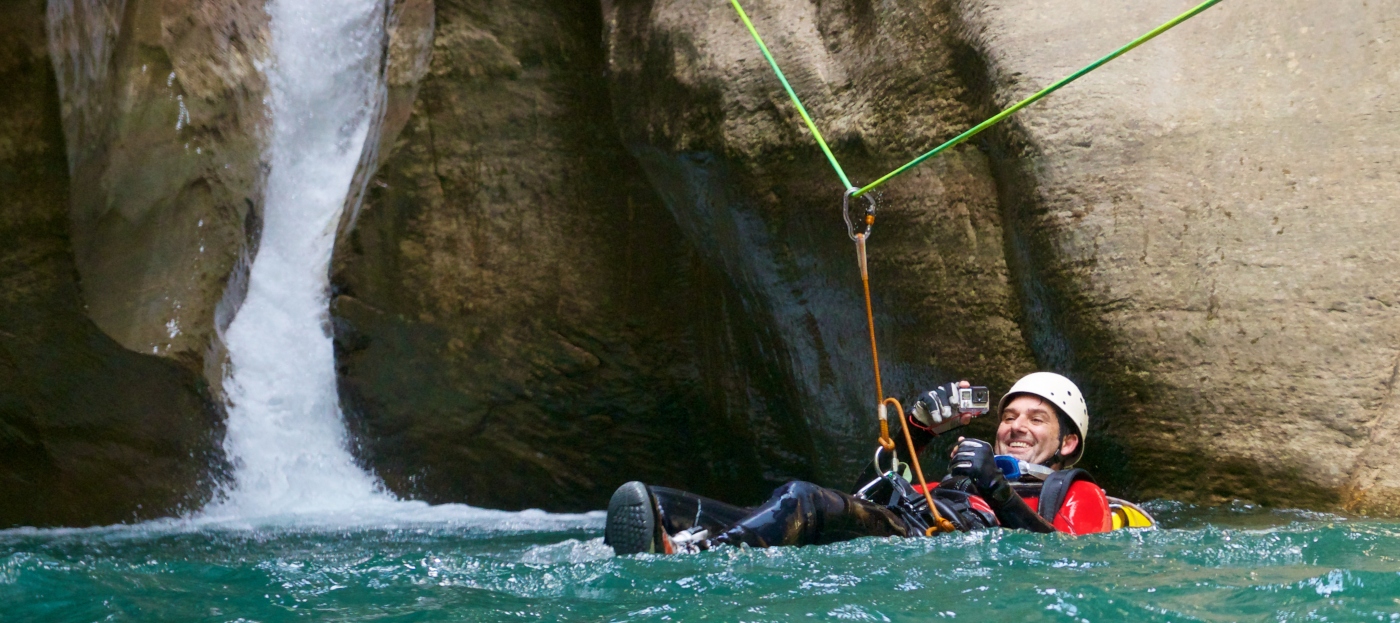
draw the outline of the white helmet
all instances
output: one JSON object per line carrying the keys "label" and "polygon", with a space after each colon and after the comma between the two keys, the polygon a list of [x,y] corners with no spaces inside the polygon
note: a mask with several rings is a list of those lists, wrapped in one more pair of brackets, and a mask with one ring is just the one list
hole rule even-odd
{"label": "white helmet", "polygon": [[1064,467],[1068,468],[1078,461],[1086,444],[1089,425],[1089,416],[1083,395],[1075,384],[1064,376],[1049,372],[1036,372],[1019,379],[1000,400],[997,410],[998,415],[1017,394],[1029,394],[1037,396],[1057,406],[1076,426],[1080,441],[1072,456],[1064,457]]}

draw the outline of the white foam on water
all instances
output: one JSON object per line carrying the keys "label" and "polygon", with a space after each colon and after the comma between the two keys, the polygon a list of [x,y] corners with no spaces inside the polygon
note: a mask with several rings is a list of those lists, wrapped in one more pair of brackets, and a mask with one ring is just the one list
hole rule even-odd
{"label": "white foam on water", "polygon": [[229,371],[225,381],[229,412],[224,449],[234,466],[232,482],[202,514],[211,518],[274,516],[290,513],[314,514],[396,504],[396,500],[352,460],[337,394],[332,337],[329,325],[329,267],[337,226],[384,91],[381,67],[385,5],[382,0],[274,0],[269,5],[273,59],[264,69],[269,83],[271,124],[262,231],[259,246],[249,273],[246,299],[222,336],[229,352]]}
{"label": "white foam on water", "polygon": [[[45,528],[23,527],[0,530],[0,538],[29,537],[55,538],[96,536],[119,539],[140,539],[174,534],[228,532],[251,532],[270,535],[328,532],[355,532],[406,529],[446,530],[465,533],[536,533],[602,529],[606,514],[602,511],[575,514],[546,512],[541,510],[505,511],[478,508],[462,504],[431,505],[418,501],[389,501],[354,509],[338,509],[315,512],[305,510],[257,515],[213,514],[206,513],[189,517],[157,519],[134,524],[119,524],[78,528]],[[587,550],[597,549],[590,544]]]}

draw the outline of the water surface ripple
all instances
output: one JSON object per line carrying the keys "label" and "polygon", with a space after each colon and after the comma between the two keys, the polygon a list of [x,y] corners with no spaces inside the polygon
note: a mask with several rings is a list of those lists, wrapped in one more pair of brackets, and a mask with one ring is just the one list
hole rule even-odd
{"label": "water surface ripple", "polygon": [[601,516],[482,512],[464,517],[345,523],[299,519],[279,525],[248,526],[171,522],[82,530],[13,530],[0,532],[0,621],[455,621],[562,620],[595,621],[770,621],[803,620],[925,621],[939,619],[1014,621],[1400,621],[1400,524],[1244,507],[1203,511],[1175,504],[1157,505],[1170,528],[1074,538],[998,531],[931,539],[864,539],[834,546],[761,550],[730,549],[689,556],[617,558],[601,543]]}

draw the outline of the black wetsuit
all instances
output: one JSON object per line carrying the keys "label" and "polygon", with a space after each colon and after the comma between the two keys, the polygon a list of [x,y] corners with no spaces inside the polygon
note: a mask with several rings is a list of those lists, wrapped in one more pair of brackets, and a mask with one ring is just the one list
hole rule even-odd
{"label": "black wetsuit", "polygon": [[[755,547],[816,545],[840,542],[866,536],[919,536],[929,523],[927,517],[888,506],[881,500],[866,500],[845,492],[802,481],[793,481],[780,486],[764,504],[753,508],[742,508],[686,492],[662,487],[648,487],[660,505],[664,529],[671,535],[698,526],[711,534],[707,545],[746,544]],[[945,516],[952,515],[960,530],[998,525],[995,515],[968,510],[965,478],[961,484],[945,483],[936,494],[936,502]],[[909,427],[917,450],[922,451],[936,436],[914,424]],[[881,477],[872,463],[859,480],[858,488]]]}
{"label": "black wetsuit", "polygon": [[801,481],[793,481],[780,486],[766,503],[754,508],[742,508],[686,492],[662,487],[649,487],[662,509],[663,525],[670,535],[697,526],[709,531],[711,545],[744,543],[754,547],[782,545],[815,545],[839,542],[866,536],[909,536],[917,533],[904,518],[886,506],[857,498],[847,493]]}

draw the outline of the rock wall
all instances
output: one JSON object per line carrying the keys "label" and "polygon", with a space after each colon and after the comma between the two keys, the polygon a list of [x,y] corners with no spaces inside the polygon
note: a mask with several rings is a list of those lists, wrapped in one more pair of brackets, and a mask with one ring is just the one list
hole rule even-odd
{"label": "rock wall", "polygon": [[[790,477],[843,486],[872,448],[874,394],[858,272],[839,212],[840,187],[727,2],[406,0],[395,2],[386,68],[389,93],[378,151],[365,153],[363,210],[347,212],[335,259],[333,312],[344,401],[361,460],[404,496],[498,507],[599,508],[614,485],[634,477],[749,503]],[[883,188],[869,252],[887,395],[906,395],[932,382],[967,376],[1000,389],[1034,368],[1070,373],[1088,391],[1095,422],[1085,461],[1116,493],[1216,502],[1231,499],[1397,515],[1400,333],[1395,310],[1400,138],[1393,6],[1347,0],[1337,8],[1287,0],[1268,11],[1226,2]],[[239,263],[256,249],[266,18],[259,1],[54,0],[46,47],[42,2],[27,0],[0,9],[0,74],[7,82],[0,135],[0,433],[0,497],[38,503],[0,507],[0,522],[77,523],[163,514],[201,496],[201,477],[217,470],[218,388],[217,326],[237,308]],[[1187,8],[1164,0],[1119,6],[1022,0],[752,2],[748,8],[854,181],[868,181]]]}
{"label": "rock wall", "polygon": [[[48,10],[49,46],[56,54],[70,168],[78,183],[71,197],[71,230],[87,313],[97,325],[128,349],[173,358],[194,369],[203,369],[215,388],[221,383],[223,358],[216,335],[232,318],[242,300],[246,267],[256,253],[259,235],[267,123],[267,85],[259,65],[271,62],[269,25],[264,0],[221,0],[197,3],[160,0],[54,0]],[[425,66],[432,27],[432,3],[427,0],[401,0],[392,3],[385,72],[388,95],[379,133],[388,144],[404,124]],[[368,148],[356,188],[360,189],[385,151],[381,145]],[[352,226],[361,195],[356,191],[348,201],[345,228]]]}
{"label": "rock wall", "polygon": [[68,200],[70,189],[56,82],[46,47],[43,0],[27,0],[0,5],[0,111],[0,243],[0,528],[21,525],[89,525],[165,516],[185,508],[196,508],[209,493],[211,476],[219,463],[216,442],[221,422],[197,373],[162,358],[130,352],[106,335],[85,314],[69,231]]}
{"label": "rock wall", "polygon": [[[100,328],[130,350],[176,358],[195,370],[203,367],[218,322],[227,323],[241,298],[240,279],[229,280],[239,262],[255,249],[258,233],[266,84],[256,65],[267,60],[267,17],[261,1],[222,0],[197,4],[156,0],[56,0],[49,5],[50,49],[55,52],[70,167],[75,180],[71,201],[72,240],[87,313]],[[234,285],[222,310],[219,306],[229,283]],[[209,375],[216,384],[220,375],[216,368]]]}
{"label": "rock wall", "polygon": [[[1046,312],[1025,325],[1034,342],[1062,345],[1036,351],[1047,365],[1077,371],[1097,392],[1095,405],[1105,434],[1123,447],[1139,488],[1149,494],[1217,501],[1238,497],[1284,505],[1335,506],[1393,514],[1399,510],[1393,433],[1400,418],[1394,391],[1400,353],[1400,312],[1396,309],[1400,181],[1400,75],[1390,61],[1399,49],[1393,3],[1348,2],[1324,7],[1303,2],[1274,3],[1269,10],[1227,1],[1024,112],[1002,137],[1006,155],[996,169],[1021,265],[1014,268],[1027,300]],[[970,41],[986,61],[994,105],[1005,106],[1185,9],[1172,1],[1120,4],[971,1],[956,3]]]}
{"label": "rock wall", "polygon": [[[781,371],[790,406],[813,428],[821,482],[846,484],[873,447],[875,393],[859,274],[853,247],[839,213],[843,186],[822,158],[737,16],[727,4],[622,0],[604,3],[614,106],[620,132],[687,235],[744,296],[746,311],[764,326],[762,358]],[[996,186],[985,154],[967,145],[879,194],[879,215],[870,244],[872,285],[887,395],[906,396],[956,375],[1004,387],[1035,365],[1019,329],[1015,299],[1003,257],[1003,233]],[[953,32],[954,16],[944,4],[898,3],[757,3],[754,19],[852,178],[869,181],[976,120],[977,112],[960,59],[970,53]]]}
{"label": "rock wall", "polygon": [[[1397,34],[1383,7],[1351,2],[1345,12],[1298,3],[1263,12],[1226,3],[1045,100],[973,145],[961,147],[886,187],[872,248],[876,303],[896,367],[891,394],[939,374],[979,378],[1003,389],[1012,374],[1033,366],[1067,372],[1088,389],[1096,420],[1086,462],[1119,492],[1212,501],[1233,499],[1394,513],[1397,494],[1391,472],[1397,356],[1396,280],[1396,72],[1384,60]],[[618,0],[604,3],[619,129],[686,231],[775,327],[777,347],[767,353],[782,360],[818,430],[854,443],[829,449],[854,457],[868,370],[860,357],[859,321],[841,313],[856,308],[850,262],[835,216],[838,187],[730,6],[698,3]],[[1168,1],[1132,4],[961,1],[947,3],[749,2],[755,21],[853,177],[865,182],[1188,8]]]}
{"label": "rock wall", "polygon": [[[743,316],[740,299],[684,239],[612,128],[598,9],[585,4],[539,1],[512,3],[437,1],[431,57],[410,116],[372,185],[357,225],[337,249],[334,304],[342,398],[365,461],[394,491],[423,499],[512,508],[532,506],[572,510],[600,508],[617,485],[631,477],[682,486],[737,500],[757,500],[782,479],[809,474],[812,454],[805,421],[788,416],[770,390],[776,372],[747,365],[753,322]],[[750,417],[753,403],[766,409]]]}

